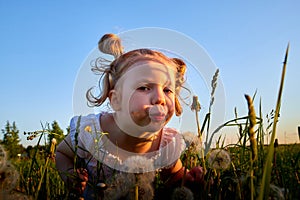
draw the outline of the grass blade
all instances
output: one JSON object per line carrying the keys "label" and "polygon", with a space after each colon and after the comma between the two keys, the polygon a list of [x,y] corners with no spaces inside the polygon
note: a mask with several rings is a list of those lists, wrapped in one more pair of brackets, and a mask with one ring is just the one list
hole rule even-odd
{"label": "grass blade", "polygon": [[274,150],[274,144],[276,133],[276,127],[280,110],[282,93],[283,89],[285,75],[289,48],[289,43],[286,50],[285,58],[283,63],[283,67],[282,72],[280,85],[278,95],[276,106],[275,114],[274,116],[274,120],[272,132],[270,143],[268,148],[268,152],[266,162],[264,168],[263,176],[258,200],[268,199],[270,187],[270,183],[272,167],[272,163]]}

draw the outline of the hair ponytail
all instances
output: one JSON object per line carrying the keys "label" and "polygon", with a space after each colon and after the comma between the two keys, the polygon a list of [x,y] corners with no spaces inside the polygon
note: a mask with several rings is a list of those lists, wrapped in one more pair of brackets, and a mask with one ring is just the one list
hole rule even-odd
{"label": "hair ponytail", "polygon": [[178,98],[179,97],[180,89],[184,86],[182,86],[185,81],[184,74],[185,76],[186,69],[186,65],[184,61],[178,58],[172,58],[172,61],[175,63],[177,71],[176,84],[176,88],[175,105],[175,112],[176,116],[180,116],[182,113],[182,107]]}
{"label": "hair ponytail", "polygon": [[113,34],[109,33],[111,34],[106,34],[99,40],[98,45],[98,49],[102,52],[108,54],[113,55],[115,59],[122,55],[123,53],[123,46],[121,45],[121,41],[119,37],[117,35]]}

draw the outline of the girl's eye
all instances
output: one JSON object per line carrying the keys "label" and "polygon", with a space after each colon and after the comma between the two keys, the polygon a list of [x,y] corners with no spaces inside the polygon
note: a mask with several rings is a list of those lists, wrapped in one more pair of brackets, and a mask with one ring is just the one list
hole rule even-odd
{"label": "girl's eye", "polygon": [[145,86],[142,86],[138,88],[136,89],[142,91],[146,91],[150,90],[150,88]]}
{"label": "girl's eye", "polygon": [[166,93],[173,93],[173,91],[171,89],[167,88],[165,88],[164,91]]}

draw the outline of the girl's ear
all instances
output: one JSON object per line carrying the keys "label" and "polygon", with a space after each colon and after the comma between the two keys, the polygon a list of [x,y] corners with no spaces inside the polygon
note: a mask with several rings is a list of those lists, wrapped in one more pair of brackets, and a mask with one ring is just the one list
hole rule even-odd
{"label": "girl's ear", "polygon": [[121,95],[119,91],[115,90],[111,90],[109,93],[109,99],[111,106],[112,107],[114,111],[119,111],[121,108]]}

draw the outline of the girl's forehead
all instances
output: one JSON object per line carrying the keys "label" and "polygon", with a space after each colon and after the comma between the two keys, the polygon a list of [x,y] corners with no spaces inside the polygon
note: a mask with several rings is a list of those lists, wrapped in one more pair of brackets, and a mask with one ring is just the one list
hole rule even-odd
{"label": "girl's forehead", "polygon": [[175,85],[175,80],[177,71],[174,66],[170,66],[156,62],[152,61],[148,61],[146,62],[140,62],[133,65],[128,68],[121,77],[119,81],[118,82],[122,84],[126,82],[127,83],[148,82],[153,83],[164,84],[168,83],[173,85],[174,83]]}
{"label": "girl's forehead", "polygon": [[146,61],[148,62],[143,62],[137,63],[129,67],[123,75],[127,76],[131,74],[136,76],[136,78],[143,77],[162,76],[166,76],[171,77],[169,78],[175,77],[177,71],[174,66],[167,65],[152,61]]}

